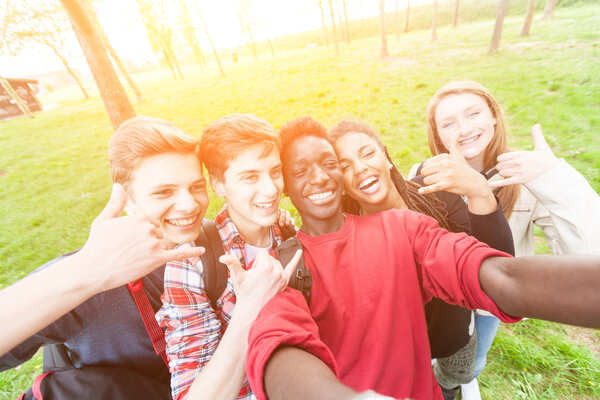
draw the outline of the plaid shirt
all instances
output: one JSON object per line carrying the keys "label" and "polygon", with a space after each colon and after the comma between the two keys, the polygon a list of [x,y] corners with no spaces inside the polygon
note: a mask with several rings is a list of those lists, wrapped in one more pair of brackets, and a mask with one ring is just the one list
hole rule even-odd
{"label": "plaid shirt", "polygon": [[[171,386],[173,399],[178,400],[184,398],[197,375],[210,360],[231,320],[236,301],[232,280],[228,278],[227,287],[217,301],[217,309],[213,309],[205,291],[201,259],[197,257],[166,264],[164,280],[164,292],[161,298],[163,305],[156,316],[161,327],[166,328],[165,336],[171,374]],[[215,224],[221,238],[225,253],[233,255],[239,259],[244,269],[248,268],[245,257],[245,242],[232,221],[225,206],[215,219]],[[238,395],[238,399],[255,399],[246,377]],[[280,229],[275,224],[271,229],[271,234],[278,245],[282,241]],[[190,246],[194,243],[187,243],[182,246]]]}

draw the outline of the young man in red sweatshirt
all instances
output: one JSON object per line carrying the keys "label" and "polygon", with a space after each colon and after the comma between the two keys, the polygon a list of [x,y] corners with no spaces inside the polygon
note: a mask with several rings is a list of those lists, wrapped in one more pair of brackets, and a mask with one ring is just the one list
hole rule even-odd
{"label": "young man in red sweatshirt", "polygon": [[289,288],[276,296],[264,307],[250,331],[246,371],[256,398],[332,398],[392,398],[443,399],[432,371],[423,305],[433,297],[471,309],[477,308],[489,310],[505,322],[517,322],[520,315],[600,328],[600,295],[596,289],[600,283],[599,258],[532,257],[516,259],[490,248],[465,234],[453,234],[441,229],[433,219],[411,211],[393,210],[366,216],[343,215],[341,206],[342,176],[334,150],[328,141],[324,127],[308,116],[287,123],[280,131],[281,149],[285,189],[301,216],[303,224],[298,236],[303,245],[305,262],[312,274],[312,295],[309,305],[300,292]]}

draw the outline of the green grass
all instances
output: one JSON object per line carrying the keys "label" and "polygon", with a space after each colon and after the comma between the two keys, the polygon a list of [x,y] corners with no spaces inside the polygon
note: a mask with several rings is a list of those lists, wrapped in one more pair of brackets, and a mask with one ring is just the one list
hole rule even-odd
{"label": "green grass", "polygon": [[[572,164],[600,191],[600,59],[600,6],[588,1],[557,9],[553,20],[542,21],[537,13],[530,38],[518,38],[524,15],[515,13],[506,19],[499,53],[486,55],[494,17],[472,18],[473,22],[438,28],[438,42],[431,44],[429,30],[412,31],[397,41],[392,33],[388,38],[391,58],[379,59],[379,37],[358,38],[341,46],[341,57],[334,57],[333,46],[278,52],[275,60],[265,51],[257,61],[244,55],[236,65],[224,58],[227,77],[221,78],[214,63],[204,72],[191,65],[184,68],[185,81],[172,80],[168,71],[142,72],[134,76],[146,99],[135,107],[137,113],[165,118],[197,137],[205,124],[222,115],[235,112],[251,112],[262,116],[278,127],[291,118],[310,113],[328,126],[347,116],[366,120],[378,128],[403,174],[408,172],[411,165],[428,157],[424,111],[430,97],[441,85],[456,79],[475,79],[489,88],[503,105],[511,131],[511,147],[531,149],[530,127],[539,121],[554,152]],[[6,171],[0,178],[0,288],[9,285],[48,260],[84,244],[90,224],[107,200],[111,184],[108,172],[107,145],[112,129],[98,95],[85,102],[75,87],[42,96],[43,103],[61,103],[58,109],[36,114],[34,119],[18,118],[0,123],[0,170]],[[486,399],[600,398],[599,334],[591,332],[592,341],[578,344],[570,340],[570,330],[560,325],[529,320],[513,327],[503,327],[489,357],[489,365],[479,379]],[[0,374],[0,398],[15,398],[39,371],[39,357],[18,369]],[[213,216],[223,203],[213,196],[208,218]],[[300,49],[305,39],[296,39]],[[289,208],[289,200],[281,203]]]}

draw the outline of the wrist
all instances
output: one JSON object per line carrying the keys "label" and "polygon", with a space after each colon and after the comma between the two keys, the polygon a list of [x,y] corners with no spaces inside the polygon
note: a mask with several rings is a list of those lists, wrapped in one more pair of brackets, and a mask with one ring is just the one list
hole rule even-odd
{"label": "wrist", "polygon": [[495,197],[492,192],[488,189],[486,193],[480,195],[472,196],[468,196],[468,209],[470,213],[480,215],[484,215],[489,214],[493,212],[497,209],[498,205],[497,201]]}

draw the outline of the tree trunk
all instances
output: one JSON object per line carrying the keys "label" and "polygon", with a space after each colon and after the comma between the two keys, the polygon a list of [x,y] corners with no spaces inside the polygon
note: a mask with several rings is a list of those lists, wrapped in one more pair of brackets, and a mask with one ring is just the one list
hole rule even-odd
{"label": "tree trunk", "polygon": [[523,37],[529,36],[530,33],[530,29],[535,11],[536,4],[536,0],[528,0],[527,12],[523,26],[521,31],[520,36]]}
{"label": "tree trunk", "polygon": [[30,118],[34,117],[32,113],[29,109],[24,101],[20,97],[16,91],[12,87],[6,78],[0,76],[0,84],[5,90],[10,98],[14,100],[17,106],[21,111],[22,113]]}
{"label": "tree trunk", "polygon": [[399,0],[396,0],[395,22],[395,24],[396,40],[399,41],[400,39],[400,19],[399,4]]}
{"label": "tree trunk", "polygon": [[341,37],[340,40],[345,42],[346,38],[346,34],[342,18],[342,14],[340,11],[340,7],[339,0],[335,0],[335,4],[338,17],[338,24],[340,28],[341,33]]}
{"label": "tree trunk", "polygon": [[324,0],[319,0],[319,5],[321,14],[321,18],[323,35],[323,41],[325,46],[328,46],[328,38],[326,25],[325,20],[324,10],[322,2]]}
{"label": "tree trunk", "polygon": [[344,13],[344,17],[346,34],[346,39],[348,44],[350,44],[351,40],[350,35],[349,25],[347,13],[346,0],[342,0],[343,9]]}
{"label": "tree trunk", "polygon": [[489,48],[488,53],[495,53],[498,49],[503,27],[503,21],[506,13],[507,5],[507,0],[498,0],[498,6],[495,24],[492,38],[490,44]]}
{"label": "tree trunk", "polygon": [[406,16],[405,23],[404,33],[407,33],[409,29],[409,22],[410,4],[410,0],[407,0]]}
{"label": "tree trunk", "polygon": [[459,0],[456,0],[455,3],[455,7],[453,21],[453,27],[456,28],[457,26],[458,18],[459,4]]}
{"label": "tree trunk", "polygon": [[190,17],[189,9],[185,0],[180,0],[182,15],[181,15],[184,33],[184,37],[186,41],[191,48],[195,59],[197,64],[203,69],[205,65],[203,53],[197,41],[195,30]]}
{"label": "tree trunk", "polygon": [[437,26],[437,8],[438,10],[437,4],[437,0],[434,0],[433,4],[432,23],[432,32],[431,41],[433,42],[437,41],[437,36],[436,32]]}
{"label": "tree trunk", "polygon": [[256,46],[253,40],[252,32],[253,31],[249,30],[250,44],[251,49],[252,49],[255,60],[258,60],[257,49],[256,51]]}
{"label": "tree trunk", "polygon": [[117,53],[111,44],[100,23],[94,10],[90,0],[84,0],[84,4],[88,11],[88,13],[96,31],[97,32],[110,56],[127,83],[134,93],[138,102],[143,100],[141,93],[139,89],[132,79]]}
{"label": "tree trunk", "polygon": [[224,71],[217,52],[215,47],[212,41],[206,26],[199,9],[195,1],[194,0],[194,4],[196,8],[196,10],[202,24],[204,31],[209,42],[211,46],[213,53],[214,56],[219,68],[221,76],[225,76]]}
{"label": "tree trunk", "polygon": [[67,70],[67,71],[73,78],[76,82],[83,94],[85,98],[85,99],[89,99],[89,96],[77,73],[71,69],[69,64],[68,63],[68,62],[57,50],[53,48],[53,49]]}
{"label": "tree trunk", "polygon": [[330,11],[331,20],[333,29],[335,47],[336,55],[340,56],[339,55],[340,53],[339,46],[337,38],[336,26],[335,21],[333,4],[332,0],[328,0]]}
{"label": "tree trunk", "polygon": [[543,12],[542,19],[548,19],[553,17],[553,15],[557,2],[557,0],[547,0],[545,7]]}
{"label": "tree trunk", "polygon": [[269,35],[268,38],[268,42],[269,46],[272,56],[273,59],[277,58],[275,56],[274,47],[271,39]]}
{"label": "tree trunk", "polygon": [[77,39],[83,51],[95,80],[108,115],[114,128],[117,129],[121,123],[135,116],[135,112],[129,100],[125,91],[118,78],[101,39],[95,31],[91,20],[80,0],[60,0],[67,12],[71,21],[76,34]]}
{"label": "tree trunk", "polygon": [[381,38],[381,50],[380,57],[384,58],[389,56],[387,41],[386,21],[385,17],[385,13],[384,0],[380,0],[379,3],[380,12]]}

